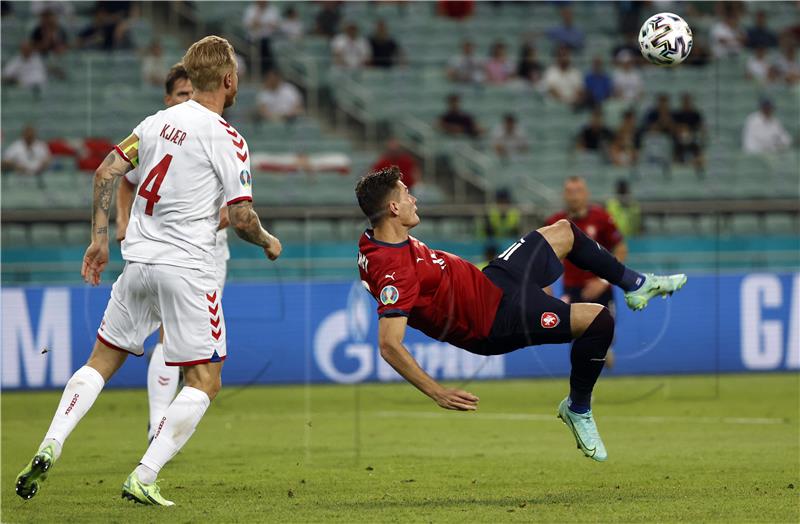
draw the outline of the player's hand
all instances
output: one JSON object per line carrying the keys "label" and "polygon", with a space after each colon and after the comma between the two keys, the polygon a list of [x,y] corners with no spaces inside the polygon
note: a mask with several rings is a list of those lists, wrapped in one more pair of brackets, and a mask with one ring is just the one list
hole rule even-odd
{"label": "player's hand", "polygon": [[128,221],[117,221],[116,230],[116,240],[119,244],[125,239],[127,226],[128,226]]}
{"label": "player's hand", "polygon": [[85,282],[97,287],[100,282],[100,278],[103,271],[104,271],[109,259],[109,250],[107,242],[92,242],[87,249],[85,253],[81,270],[81,274]]}
{"label": "player's hand", "polygon": [[451,410],[468,411],[473,411],[477,409],[479,398],[471,393],[457,389],[444,389],[434,396],[434,401],[442,408]]}
{"label": "player's hand", "polygon": [[598,278],[589,280],[581,291],[581,298],[585,301],[593,301],[600,297],[608,288],[610,284],[606,281]]}
{"label": "player's hand", "polygon": [[275,261],[280,255],[282,251],[282,246],[278,238],[273,235],[270,235],[270,243],[269,247],[264,248],[264,251],[269,260]]}

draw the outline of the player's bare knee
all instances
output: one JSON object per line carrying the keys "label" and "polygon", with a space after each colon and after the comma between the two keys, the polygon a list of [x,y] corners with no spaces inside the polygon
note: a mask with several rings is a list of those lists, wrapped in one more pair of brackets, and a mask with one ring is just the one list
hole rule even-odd
{"label": "player's bare knee", "polygon": [[543,227],[537,230],[549,244],[559,259],[563,259],[569,253],[572,248],[574,237],[571,225],[569,221],[565,219],[561,219],[551,225]]}
{"label": "player's bare knee", "polygon": [[93,350],[86,364],[96,370],[103,378],[107,382],[122,365],[125,361],[128,355],[127,353],[110,348],[101,342],[97,341]]}
{"label": "player's bare knee", "polygon": [[570,313],[571,329],[573,338],[577,338],[583,335],[590,326],[596,324],[598,328],[604,331],[610,331],[612,338],[614,329],[614,321],[613,317],[608,309],[600,304],[590,303],[578,303],[571,306]]}

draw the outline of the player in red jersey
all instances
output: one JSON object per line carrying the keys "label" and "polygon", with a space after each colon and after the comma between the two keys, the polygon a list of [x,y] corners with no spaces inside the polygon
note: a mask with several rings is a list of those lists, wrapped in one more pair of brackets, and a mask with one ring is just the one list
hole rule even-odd
{"label": "player in red jersey", "polygon": [[418,222],[416,200],[401,181],[402,173],[395,166],[363,176],[355,189],[359,205],[373,226],[360,237],[358,263],[361,280],[378,302],[380,354],[403,377],[445,409],[468,411],[477,409],[479,398],[463,390],[446,388],[439,384],[420,367],[403,344],[406,326],[414,327],[431,337],[480,355],[504,354],[526,346],[573,341],[571,356],[570,394],[559,405],[558,414],[572,432],[579,447],[585,455],[599,461],[607,460],[607,453],[596,427],[590,406],[592,390],[602,370],[607,350],[613,338],[614,322],[607,308],[598,304],[582,303],[568,304],[543,292],[564,271],[560,259],[567,258],[580,268],[588,270],[626,290],[626,302],[634,309],[642,309],[653,296],[670,294],[685,284],[685,275],[662,276],[642,275],[629,269],[572,223],[563,220],[529,233],[498,256],[482,271],[455,255],[431,249],[408,233]]}

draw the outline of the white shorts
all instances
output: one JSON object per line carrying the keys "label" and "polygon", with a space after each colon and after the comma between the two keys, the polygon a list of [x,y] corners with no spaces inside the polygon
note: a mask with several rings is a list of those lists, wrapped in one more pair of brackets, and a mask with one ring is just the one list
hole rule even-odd
{"label": "white shorts", "polygon": [[113,286],[110,299],[97,335],[98,340],[109,347],[139,356],[144,353],[143,344],[146,338],[162,324],[164,331],[164,357],[167,365],[180,366],[223,361],[226,357],[225,323],[221,303],[221,291],[218,287],[214,272],[163,265],[155,265],[129,262]]}
{"label": "white shorts", "polygon": [[216,266],[215,275],[218,288],[222,294],[224,290],[226,281],[227,269],[227,260],[223,258],[218,258],[216,262]]}

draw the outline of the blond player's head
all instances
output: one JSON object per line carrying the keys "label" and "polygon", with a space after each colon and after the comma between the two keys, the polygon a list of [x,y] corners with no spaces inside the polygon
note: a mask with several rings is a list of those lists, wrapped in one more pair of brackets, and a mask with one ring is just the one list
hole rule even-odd
{"label": "blond player's head", "polygon": [[216,36],[207,36],[191,45],[184,56],[182,61],[191,81],[193,88],[196,92],[204,92],[208,93],[221,92],[225,94],[225,102],[224,107],[230,107],[234,103],[238,88],[238,79],[237,64],[233,47],[226,39]]}

